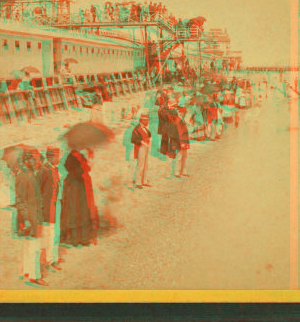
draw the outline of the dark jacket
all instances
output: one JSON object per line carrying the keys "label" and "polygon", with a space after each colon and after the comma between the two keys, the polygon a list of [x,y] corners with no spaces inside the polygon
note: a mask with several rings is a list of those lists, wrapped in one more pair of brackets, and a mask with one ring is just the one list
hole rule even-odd
{"label": "dark jacket", "polygon": [[187,127],[185,121],[178,116],[177,116],[175,120],[171,124],[169,133],[170,137],[170,151],[174,152],[180,150],[189,149],[190,145],[189,144],[189,136]]}
{"label": "dark jacket", "polygon": [[158,111],[159,124],[158,127],[158,134],[165,135],[167,135],[169,131],[170,121],[171,123],[170,118],[169,109],[164,107]]}
{"label": "dark jacket", "polygon": [[[56,206],[59,189],[59,175],[57,167],[53,167],[48,163],[46,163],[42,173],[41,174],[44,179],[42,186],[41,184],[41,189],[43,204],[43,212],[44,222],[49,223],[55,223]],[[43,171],[48,171],[47,176]]]}
{"label": "dark jacket", "polygon": [[138,152],[141,145],[141,141],[145,141],[145,142],[149,143],[149,139],[151,138],[151,132],[147,129],[143,130],[145,129],[139,124],[134,129],[132,133],[131,142],[132,143],[135,145],[134,152],[134,158],[136,159],[138,156]]}
{"label": "dark jacket", "polygon": [[41,225],[43,222],[42,203],[42,199],[40,187],[40,181],[38,176],[31,172],[21,172],[16,178],[16,205],[19,216],[24,221],[30,221],[30,227],[26,231],[24,235],[34,237],[39,237],[39,229],[38,225]]}

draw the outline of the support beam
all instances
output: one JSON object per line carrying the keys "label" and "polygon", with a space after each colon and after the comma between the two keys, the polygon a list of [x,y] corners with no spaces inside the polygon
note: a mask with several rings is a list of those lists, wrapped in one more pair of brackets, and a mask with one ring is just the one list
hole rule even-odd
{"label": "support beam", "polygon": [[146,52],[145,50],[146,55],[147,71],[149,73],[150,73],[149,62],[148,46],[148,37],[147,30],[147,26],[145,26],[145,40]]}

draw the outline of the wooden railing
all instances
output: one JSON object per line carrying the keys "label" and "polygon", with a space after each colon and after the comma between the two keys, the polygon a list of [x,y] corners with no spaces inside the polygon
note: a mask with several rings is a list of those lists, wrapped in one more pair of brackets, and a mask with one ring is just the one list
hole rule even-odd
{"label": "wooden railing", "polygon": [[101,104],[105,101],[111,101],[113,98],[151,89],[152,89],[152,82],[148,74],[141,74],[135,71],[128,71],[124,72],[109,74],[83,74],[48,77],[32,79],[31,84],[27,90],[20,89],[17,83],[14,87],[12,80],[2,80],[0,90],[0,126],[8,124],[23,122],[29,122],[33,119],[59,110],[80,109],[88,107],[92,107],[93,103],[91,96],[96,96],[99,103]]}

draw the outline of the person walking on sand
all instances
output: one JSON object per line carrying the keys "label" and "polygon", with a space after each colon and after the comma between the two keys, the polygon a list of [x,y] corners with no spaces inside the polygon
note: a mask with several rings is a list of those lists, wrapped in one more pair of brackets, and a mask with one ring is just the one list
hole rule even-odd
{"label": "person walking on sand", "polygon": [[145,186],[151,187],[147,178],[148,162],[148,157],[150,148],[151,138],[151,134],[147,127],[149,123],[149,117],[146,113],[141,114],[141,115],[139,124],[135,127],[132,133],[131,141],[134,145],[134,158],[137,159],[135,179],[135,185],[138,189],[142,189],[144,185]]}

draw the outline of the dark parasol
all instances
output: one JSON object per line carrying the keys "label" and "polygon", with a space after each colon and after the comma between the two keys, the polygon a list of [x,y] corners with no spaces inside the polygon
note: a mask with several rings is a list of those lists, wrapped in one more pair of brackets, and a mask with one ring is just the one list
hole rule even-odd
{"label": "dark parasol", "polygon": [[67,141],[69,148],[80,151],[86,149],[93,149],[105,145],[110,142],[114,139],[114,133],[109,128],[104,125],[99,123],[94,123],[87,122],[83,123],[79,123],[70,128],[67,133],[66,133],[60,138],[64,138]]}

